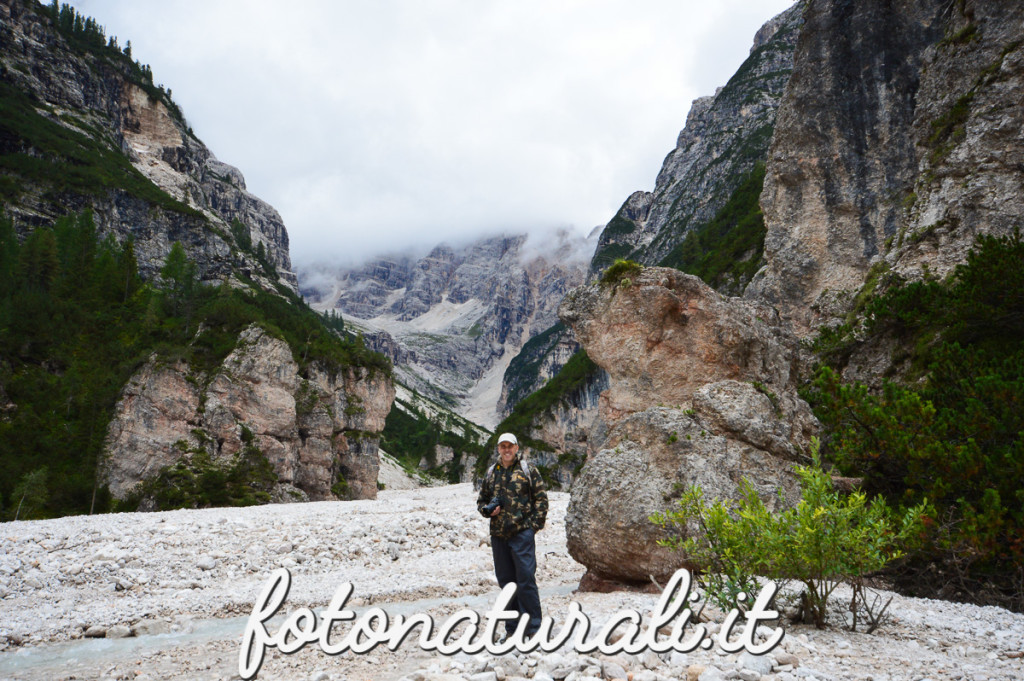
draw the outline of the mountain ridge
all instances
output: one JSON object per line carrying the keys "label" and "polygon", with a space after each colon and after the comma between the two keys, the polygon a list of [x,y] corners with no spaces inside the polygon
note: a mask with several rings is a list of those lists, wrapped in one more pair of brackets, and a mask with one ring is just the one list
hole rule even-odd
{"label": "mountain ridge", "polygon": [[558,303],[571,286],[583,282],[594,242],[567,230],[554,230],[550,233],[486,236],[457,248],[441,243],[419,259],[411,255],[383,256],[356,268],[327,271],[300,272],[303,292],[318,310],[337,310],[346,315],[350,327],[360,329],[382,348],[391,348],[399,377],[411,387],[432,394],[475,422],[491,427],[497,423],[502,376],[509,361],[528,339],[555,323]]}

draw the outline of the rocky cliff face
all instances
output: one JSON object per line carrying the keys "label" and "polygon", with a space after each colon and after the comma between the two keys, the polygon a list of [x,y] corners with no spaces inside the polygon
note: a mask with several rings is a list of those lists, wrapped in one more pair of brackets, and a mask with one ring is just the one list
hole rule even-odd
{"label": "rocky cliff face", "polygon": [[570,489],[580,473],[583,463],[597,452],[597,448],[602,445],[607,428],[600,416],[599,407],[601,396],[609,387],[609,378],[607,372],[598,370],[577,388],[569,392],[541,418],[535,421],[531,430],[521,435],[543,442],[552,447],[553,451],[535,450],[531,452],[530,460],[539,465],[547,467],[552,477],[564,491]]}
{"label": "rocky cliff face", "polygon": [[812,335],[821,323],[832,323],[850,310],[862,285],[876,286],[887,271],[912,280],[928,275],[945,276],[960,262],[977,234],[1005,234],[1019,224],[1024,200],[1024,175],[1020,172],[1024,143],[1024,113],[1019,103],[1024,80],[1024,7],[1015,2],[945,2],[851,3],[834,0],[810,1],[794,58],[794,71],[778,114],[762,201],[768,232],[764,247],[768,265],[747,290],[745,296],[768,301],[794,322],[801,335]]}
{"label": "rocky cliff face", "polygon": [[808,361],[794,335],[771,307],[720,295],[696,277],[666,268],[647,268],[615,284],[593,284],[573,290],[560,305],[559,316],[573,331],[592,360],[608,373],[610,385],[600,396],[599,411],[605,435],[574,483],[566,527],[570,553],[600,578],[633,581],[667,577],[680,565],[681,557],[655,545],[662,536],[647,517],[666,508],[680,487],[699,483],[709,497],[737,497],[740,480],[747,478],[768,504],[777,504],[779,491],[790,502],[798,496],[791,464],[798,459],[818,426],[808,406],[795,392]]}
{"label": "rocky cliff face", "polygon": [[[0,152],[48,159],[60,181],[24,169],[23,165],[4,165],[5,208],[21,232],[51,222],[70,211],[91,207],[101,232],[112,234],[120,241],[132,237],[141,272],[147,279],[156,276],[173,242],[180,240],[205,280],[221,280],[236,272],[248,275],[272,291],[275,281],[297,291],[297,281],[291,272],[287,233],[278,211],[246,191],[241,171],[219,161],[194,135],[168,94],[139,78],[129,59],[117,59],[109,52],[82,49],[56,28],[47,8],[30,0],[4,0],[0,5],[0,78],[6,99],[16,98],[27,116],[11,119],[0,136]],[[113,166],[106,174],[80,171],[91,164]],[[255,253],[262,246],[266,260],[277,272],[259,262]],[[235,229],[249,245],[240,244],[231,227],[234,220],[242,226]]]}
{"label": "rocky cliff face", "polygon": [[563,323],[559,322],[528,340],[509,364],[503,377],[501,394],[498,404],[498,411],[503,416],[507,416],[513,406],[521,400],[540,388],[562,368],[580,347]]}
{"label": "rocky cliff face", "polygon": [[748,58],[728,83],[714,94],[694,101],[674,149],[667,155],[652,192],[638,191],[630,196],[602,232],[592,267],[599,273],[617,258],[626,257],[647,264],[660,264],[688,232],[708,223],[757,164],[765,160],[775,123],[776,113],[792,68],[792,56],[801,21],[802,6],[798,4],[765,24],[756,36]]}
{"label": "rocky cliff face", "polygon": [[[20,237],[73,212],[91,210],[100,235],[131,242],[142,278],[156,281],[174,242],[180,242],[205,283],[227,282],[245,289],[262,289],[283,298],[261,310],[242,311],[243,319],[261,319],[289,334],[297,324],[316,323],[303,312],[293,315],[277,306],[298,290],[288,254],[288,235],[277,211],[247,191],[240,171],[220,161],[195,136],[166,89],[153,83],[152,72],[104,37],[97,21],[85,20],[65,4],[60,12],[31,0],[0,0],[0,198]],[[385,364],[359,350],[345,355],[348,368],[332,375],[313,362],[300,370],[287,343],[252,325],[217,370],[205,374],[173,360],[159,359],[163,348],[122,389],[102,452],[90,453],[89,460],[101,459],[102,479],[116,498],[124,498],[136,485],[185,458],[206,454],[217,464],[231,462],[239,452],[260,451],[279,476],[278,500],[374,497],[376,493],[377,440],[395,393]],[[57,386],[68,380],[62,360],[43,361]],[[195,336],[219,322],[200,317],[209,311],[198,305]],[[148,313],[160,326],[164,312],[155,297]],[[101,381],[125,380],[113,368]],[[0,409],[7,407],[0,389]],[[152,350],[157,341],[139,346]],[[104,413],[114,405],[97,406]]]}
{"label": "rocky cliff face", "polygon": [[[556,308],[568,289],[583,282],[593,245],[584,239],[562,232],[543,237],[511,236],[484,238],[459,249],[440,244],[423,258],[399,257],[381,258],[355,270],[316,273],[317,285],[304,284],[303,292],[320,309],[337,308],[359,327],[364,327],[396,361],[396,371],[410,387],[429,391],[432,384],[437,396],[460,404],[457,411],[471,420],[491,426],[496,423],[502,376],[511,359],[528,339],[557,322]],[[313,281],[313,272],[302,277]]]}
{"label": "rocky cliff face", "polygon": [[238,345],[213,375],[196,375],[182,363],[170,365],[153,360],[141,368],[124,389],[108,431],[102,475],[114,498],[124,499],[134,487],[192,452],[204,451],[216,461],[228,461],[241,450],[249,432],[278,475],[282,492],[299,490],[299,496],[315,500],[342,498],[376,498],[378,469],[377,442],[396,392],[387,377],[352,368],[333,376],[315,365],[303,377],[287,344],[254,325],[241,334]]}

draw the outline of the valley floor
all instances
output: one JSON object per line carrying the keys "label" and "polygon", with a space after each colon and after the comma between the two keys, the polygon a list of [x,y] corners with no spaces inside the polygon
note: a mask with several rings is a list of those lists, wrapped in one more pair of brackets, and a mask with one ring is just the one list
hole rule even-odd
{"label": "valley floor", "polygon": [[[0,679],[237,679],[240,644],[246,621],[273,569],[287,566],[293,578],[281,615],[306,605],[321,611],[345,581],[355,586],[348,605],[358,610],[378,605],[391,615],[431,614],[438,625],[458,609],[490,610],[498,593],[491,568],[486,521],[476,514],[473,487],[466,485],[381,492],[377,500],[67,518],[0,524]],[[687,654],[588,656],[569,650],[498,657],[426,653],[412,635],[394,652],[381,646],[369,653],[328,656],[315,643],[290,656],[271,649],[258,678],[316,680],[407,678],[414,681],[548,679],[628,676],[634,681],[682,678],[776,680],[811,679],[1024,679],[1024,617],[1001,609],[897,597],[889,608],[893,619],[872,635],[786,624],[783,643],[763,658],[701,650]],[[561,622],[575,600],[597,627],[624,609],[651,611],[659,595],[572,593],[584,571],[567,553],[563,526],[568,494],[552,493],[548,527],[538,535],[539,582],[546,614]],[[339,639],[352,625],[337,625]],[[274,634],[281,619],[267,627]]]}

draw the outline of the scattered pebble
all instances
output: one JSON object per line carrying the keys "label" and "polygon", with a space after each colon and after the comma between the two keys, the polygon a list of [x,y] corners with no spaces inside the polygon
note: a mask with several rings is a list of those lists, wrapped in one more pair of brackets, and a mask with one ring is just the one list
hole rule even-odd
{"label": "scattered pebble", "polygon": [[[477,513],[472,485],[381,491],[377,500],[75,517],[0,525],[0,679],[101,678],[191,680],[237,679],[239,644],[244,623],[272,571],[286,565],[292,572],[292,587],[281,613],[286,614],[300,607],[324,608],[342,583],[354,584],[350,608],[379,606],[389,613],[428,612],[438,625],[469,602],[481,613],[490,607],[498,591],[492,570],[486,523]],[[395,652],[382,646],[364,655],[325,656],[314,644],[291,656],[269,651],[260,678],[306,681],[357,679],[421,681],[607,681],[616,677],[630,681],[752,681],[978,679],[997,681],[1024,678],[1024,617],[1001,609],[894,596],[888,622],[870,635],[843,628],[849,593],[840,586],[831,620],[839,624],[824,630],[785,622],[783,643],[765,655],[727,654],[717,649],[628,655],[581,655],[568,648],[551,653],[445,656],[420,650],[413,635]],[[546,613],[558,619],[574,599],[592,620],[592,634],[612,615],[627,608],[649,614],[659,595],[626,593],[572,593],[585,570],[567,554],[563,527],[568,494],[552,493],[548,525],[538,536],[538,577]],[[100,658],[75,651],[105,637],[113,647]],[[231,618],[217,636],[193,635],[218,618]],[[711,631],[719,631],[722,614],[709,608]]]}

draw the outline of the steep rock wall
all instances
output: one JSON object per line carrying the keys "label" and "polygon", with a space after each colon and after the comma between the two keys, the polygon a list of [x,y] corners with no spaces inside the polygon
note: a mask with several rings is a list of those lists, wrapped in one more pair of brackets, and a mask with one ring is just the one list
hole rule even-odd
{"label": "steep rock wall", "polygon": [[566,395],[548,412],[532,423],[532,429],[523,435],[544,442],[552,448],[552,452],[536,450],[532,453],[531,460],[548,468],[563,490],[570,489],[579,473],[584,462],[595,453],[604,440],[606,427],[600,417],[599,407],[601,394],[609,387],[608,373],[602,370],[592,375],[580,386]]}
{"label": "steep rock wall", "polygon": [[765,246],[767,266],[745,291],[748,298],[764,300],[779,308],[802,335],[811,335],[821,323],[830,323],[850,310],[857,290],[887,270],[913,280],[928,275],[945,276],[961,261],[977,233],[1003,234],[1018,224],[1024,203],[1024,178],[1020,171],[1024,142],[1020,93],[1024,83],[1024,8],[1020,3],[924,0],[894,2],[809,1],[794,60],[794,71],[779,111],[761,200],[768,230]]}
{"label": "steep rock wall", "polygon": [[228,461],[243,448],[244,429],[248,429],[285,488],[296,488],[313,500],[337,498],[333,489],[340,478],[347,484],[346,498],[375,498],[377,489],[377,442],[395,395],[392,383],[382,375],[370,376],[365,370],[350,368],[335,376],[313,365],[302,377],[287,344],[254,325],[241,334],[238,344],[212,376],[195,375],[182,363],[170,365],[151,360],[126,385],[107,432],[102,477],[114,497],[124,499],[135,486],[197,449],[203,449],[215,460]]}
{"label": "steep rock wall", "polygon": [[[270,290],[277,281],[297,292],[297,281],[291,270],[287,232],[278,211],[247,191],[241,171],[217,160],[206,146],[196,138],[179,112],[168,109],[169,95],[153,96],[132,80],[124,63],[75,47],[55,28],[47,10],[26,0],[6,0],[0,7],[0,81],[32,97],[36,114],[66,129],[73,139],[87,139],[86,145],[125,156],[134,168],[168,196],[155,204],[149,191],[145,196],[114,184],[101,191],[72,189],[53,192],[51,188],[14,175],[20,186],[17,196],[4,206],[21,232],[52,222],[71,210],[93,209],[100,232],[114,234],[119,241],[133,237],[141,274],[148,279],[156,276],[173,241],[182,241],[204,280],[225,279],[234,269],[261,281]],[[12,130],[0,143],[3,153],[42,154],[30,139],[21,138]],[[253,252],[244,253],[231,235],[231,222],[240,220],[252,243]],[[265,273],[254,253],[262,243],[267,259],[277,270],[276,276]]]}
{"label": "steep rock wall", "polygon": [[802,4],[798,4],[766,23],[758,32],[747,59],[734,76],[713,95],[699,98],[693,102],[675,148],[667,155],[651,192],[639,191],[630,196],[602,232],[592,264],[592,273],[597,274],[618,258],[626,257],[647,264],[660,264],[688,232],[708,223],[757,164],[765,160],[779,104],[792,68],[792,56],[801,22]]}

